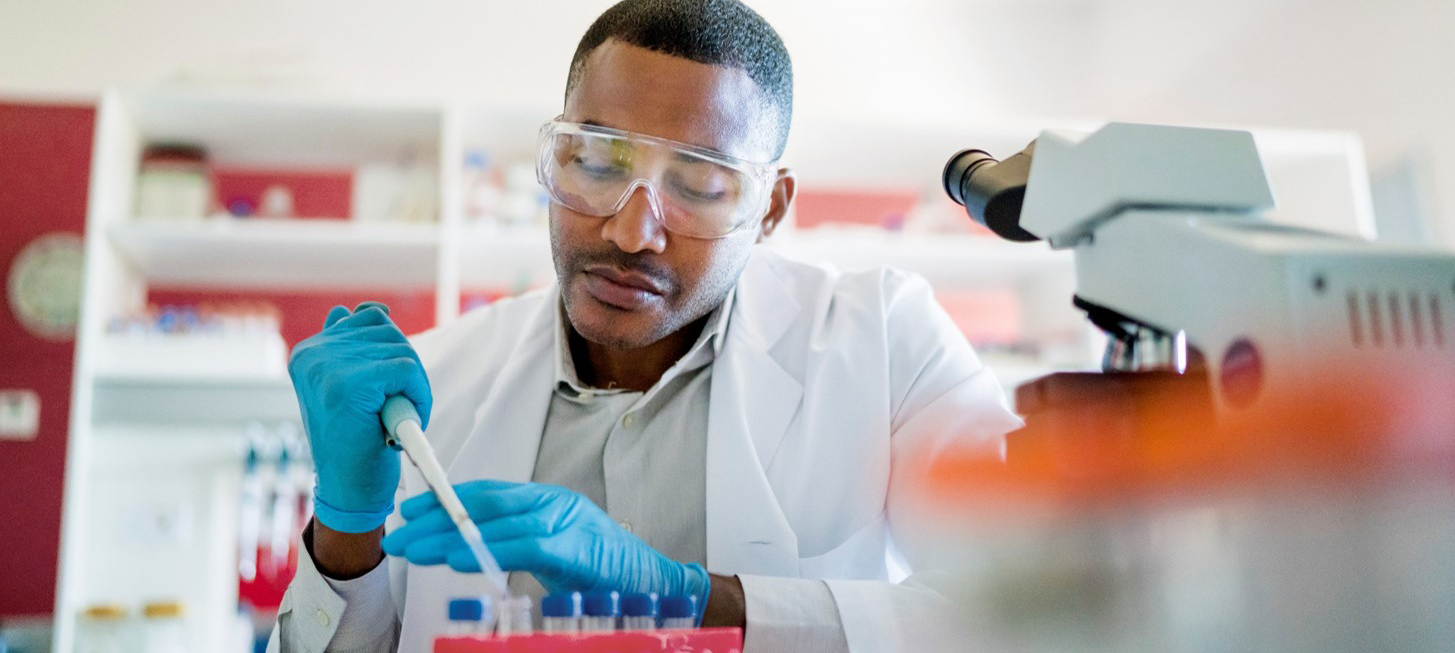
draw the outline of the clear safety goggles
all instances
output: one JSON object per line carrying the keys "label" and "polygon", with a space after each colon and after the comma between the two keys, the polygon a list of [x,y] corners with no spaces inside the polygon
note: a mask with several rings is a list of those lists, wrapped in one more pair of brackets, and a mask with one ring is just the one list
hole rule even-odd
{"label": "clear safety goggles", "polygon": [[537,177],[555,202],[579,213],[605,218],[620,211],[637,188],[643,188],[658,220],[668,231],[696,238],[722,238],[757,221],[766,209],[776,175],[774,163],[753,163],[702,148],[665,139],[556,119],[541,127],[538,146]]}

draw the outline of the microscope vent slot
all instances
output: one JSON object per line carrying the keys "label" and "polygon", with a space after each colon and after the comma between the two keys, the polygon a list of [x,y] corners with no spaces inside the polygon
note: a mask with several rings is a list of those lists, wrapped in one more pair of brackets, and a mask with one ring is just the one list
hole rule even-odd
{"label": "microscope vent slot", "polygon": [[1369,322],[1371,341],[1374,346],[1382,348],[1384,344],[1383,319],[1381,308],[1380,296],[1374,291],[1369,291],[1366,296],[1369,315]]}
{"label": "microscope vent slot", "polygon": [[1391,291],[1388,295],[1388,304],[1390,320],[1390,327],[1393,343],[1396,348],[1402,348],[1404,344],[1403,312],[1399,292]]}
{"label": "microscope vent slot", "polygon": [[1442,312],[1440,302],[1437,294],[1431,293],[1429,296],[1429,306],[1431,315],[1432,327],[1432,336],[1436,347],[1444,349],[1445,343],[1445,337]]}
{"label": "microscope vent slot", "polygon": [[1418,292],[1411,292],[1408,296],[1408,301],[1410,321],[1414,343],[1414,346],[1419,349],[1423,349],[1425,345],[1425,334],[1423,313],[1421,307],[1420,296]]}
{"label": "microscope vent slot", "polygon": [[1362,347],[1363,343],[1363,331],[1362,327],[1358,296],[1355,291],[1351,290],[1347,294],[1347,302],[1348,314],[1351,338],[1355,347]]}

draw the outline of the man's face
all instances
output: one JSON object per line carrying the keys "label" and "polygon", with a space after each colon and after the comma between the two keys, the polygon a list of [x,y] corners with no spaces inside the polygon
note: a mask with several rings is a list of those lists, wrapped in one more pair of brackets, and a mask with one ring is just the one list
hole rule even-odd
{"label": "man's face", "polygon": [[[613,348],[632,349],[648,346],[702,317],[719,305],[737,280],[754,243],[773,228],[784,213],[792,192],[792,175],[781,175],[766,215],[753,225],[718,239],[692,238],[667,231],[657,218],[643,188],[636,189],[618,214],[603,218],[582,214],[553,202],[550,207],[550,227],[553,255],[566,313],[576,331],[588,341]],[[684,142],[747,160],[762,161],[773,157],[772,119],[757,85],[742,71],[699,63],[609,39],[587,56],[575,88],[567,98],[563,119]]]}

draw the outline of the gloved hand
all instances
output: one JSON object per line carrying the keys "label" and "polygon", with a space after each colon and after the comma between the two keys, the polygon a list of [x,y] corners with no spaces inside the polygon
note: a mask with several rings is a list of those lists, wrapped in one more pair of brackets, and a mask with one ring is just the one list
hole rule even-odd
{"label": "gloved hand", "polygon": [[[463,505],[480,529],[488,548],[505,571],[530,571],[549,592],[613,590],[620,592],[655,592],[659,594],[696,594],[705,606],[711,584],[709,575],[699,564],[683,564],[667,558],[624,529],[587,498],[565,488],[539,484],[481,480],[454,485]],[[404,500],[399,509],[407,523],[383,539],[384,552],[423,565],[448,564],[457,571],[479,572],[478,566],[457,529],[432,492]]]}
{"label": "gloved hand", "polygon": [[337,305],[329,313],[322,331],[298,344],[292,351],[288,367],[299,402],[304,426],[311,446],[317,479],[315,493],[315,519],[333,530],[352,533],[367,532],[381,526],[391,512],[400,474],[399,454],[386,445],[380,412],[387,397],[402,393],[414,403],[425,425],[428,421],[433,398],[422,364],[402,332],[389,320],[387,306],[367,301],[352,311]]}

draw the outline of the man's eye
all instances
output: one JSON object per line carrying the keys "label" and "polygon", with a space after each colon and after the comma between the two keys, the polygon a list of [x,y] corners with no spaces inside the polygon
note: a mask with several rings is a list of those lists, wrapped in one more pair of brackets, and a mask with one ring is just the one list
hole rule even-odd
{"label": "man's eye", "polygon": [[732,192],[732,185],[719,174],[710,174],[690,176],[679,174],[671,174],[669,181],[671,187],[676,194],[683,198],[699,202],[718,202],[730,199]]}
{"label": "man's eye", "polygon": [[696,189],[686,185],[679,185],[677,188],[678,192],[691,199],[707,202],[714,202],[723,200],[727,195],[726,191],[720,190],[716,191],[702,190]]}
{"label": "man's eye", "polygon": [[583,152],[573,156],[572,164],[590,176],[601,178],[606,178],[619,175],[624,171],[624,167],[613,161],[610,157],[602,156],[587,152]]}

